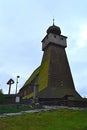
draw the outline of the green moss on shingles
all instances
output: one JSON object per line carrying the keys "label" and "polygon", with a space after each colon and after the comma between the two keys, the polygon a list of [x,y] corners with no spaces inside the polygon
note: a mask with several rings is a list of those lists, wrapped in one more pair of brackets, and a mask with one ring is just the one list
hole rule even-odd
{"label": "green moss on shingles", "polygon": [[38,80],[39,87],[38,91],[40,92],[41,91],[45,88],[47,87],[48,81],[48,76],[49,62],[50,61],[49,54],[42,62],[40,69]]}
{"label": "green moss on shingles", "polygon": [[[26,83],[23,85],[27,87],[27,85],[31,83],[31,82],[35,77],[38,73],[39,74],[38,79],[39,88],[38,89],[39,92],[46,88],[47,86],[48,80],[48,76],[49,62],[50,61],[49,54],[42,62],[40,67],[37,68],[26,82]],[[23,97],[24,99],[27,98],[31,98],[32,97],[34,93],[33,92]]]}
{"label": "green moss on shingles", "polygon": [[28,99],[32,97],[33,97],[34,93],[34,92],[31,93],[23,97],[23,99]]}
{"label": "green moss on shingles", "polygon": [[31,83],[32,79],[33,80],[38,73],[39,75],[40,66],[32,73],[32,74],[29,78],[25,83],[24,86],[26,86]]}

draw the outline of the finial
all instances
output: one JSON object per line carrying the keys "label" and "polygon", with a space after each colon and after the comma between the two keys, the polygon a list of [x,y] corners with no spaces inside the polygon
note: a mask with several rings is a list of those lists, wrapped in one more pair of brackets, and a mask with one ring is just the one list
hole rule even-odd
{"label": "finial", "polygon": [[54,24],[55,19],[53,17],[53,26]]}

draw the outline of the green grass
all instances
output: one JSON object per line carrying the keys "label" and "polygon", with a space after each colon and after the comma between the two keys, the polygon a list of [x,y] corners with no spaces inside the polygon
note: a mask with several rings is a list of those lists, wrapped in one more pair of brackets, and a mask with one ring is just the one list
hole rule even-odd
{"label": "green grass", "polygon": [[31,109],[27,106],[21,106],[23,107],[17,106],[4,106],[0,107],[0,114],[7,113],[14,113],[22,111],[25,111]]}
{"label": "green grass", "polygon": [[87,110],[80,111],[74,110],[60,109],[62,110],[49,111],[37,113],[33,113],[25,114],[18,116],[14,116],[10,117],[0,118],[0,130],[87,130]]}

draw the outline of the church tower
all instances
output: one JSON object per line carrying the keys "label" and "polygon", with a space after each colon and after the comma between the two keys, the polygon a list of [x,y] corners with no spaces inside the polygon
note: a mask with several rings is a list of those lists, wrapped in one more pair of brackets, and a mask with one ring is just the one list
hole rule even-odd
{"label": "church tower", "polygon": [[[81,99],[80,95],[76,92],[72,76],[70,68],[67,57],[65,50],[65,49],[67,46],[67,37],[62,35],[61,36],[61,31],[60,27],[56,26],[53,23],[53,26],[50,26],[47,30],[47,34],[42,41],[42,49],[44,52],[43,56],[42,63],[41,65],[45,64],[45,63],[48,58],[48,62],[49,62],[47,67],[48,69],[48,75],[47,79],[48,79],[47,83],[47,87],[42,91],[39,93],[39,97],[42,98],[62,98],[67,96],[70,99]],[[45,67],[44,70],[45,72]],[[46,76],[45,74],[44,76]]]}
{"label": "church tower", "polygon": [[25,83],[24,85],[20,90],[19,94],[25,98],[32,98],[34,95],[34,90],[36,90],[36,88],[34,89],[35,84],[39,84],[38,85],[37,91],[38,93],[37,95],[38,99],[43,100],[47,100],[62,99],[66,98],[72,100],[80,100],[82,99],[80,95],[79,95],[75,89],[75,88],[71,72],[67,57],[65,49],[67,46],[67,37],[62,35],[61,36],[61,31],[60,27],[54,25],[54,24],[47,29],[47,34],[42,41],[42,45],[43,55],[41,65],[36,69]]}

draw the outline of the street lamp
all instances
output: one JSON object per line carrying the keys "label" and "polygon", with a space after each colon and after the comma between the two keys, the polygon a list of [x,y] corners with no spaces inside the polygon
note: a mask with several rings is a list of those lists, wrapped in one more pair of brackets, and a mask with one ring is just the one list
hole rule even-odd
{"label": "street lamp", "polygon": [[17,90],[18,84],[18,80],[20,77],[21,76],[17,76],[16,83],[16,93],[17,95]]}

